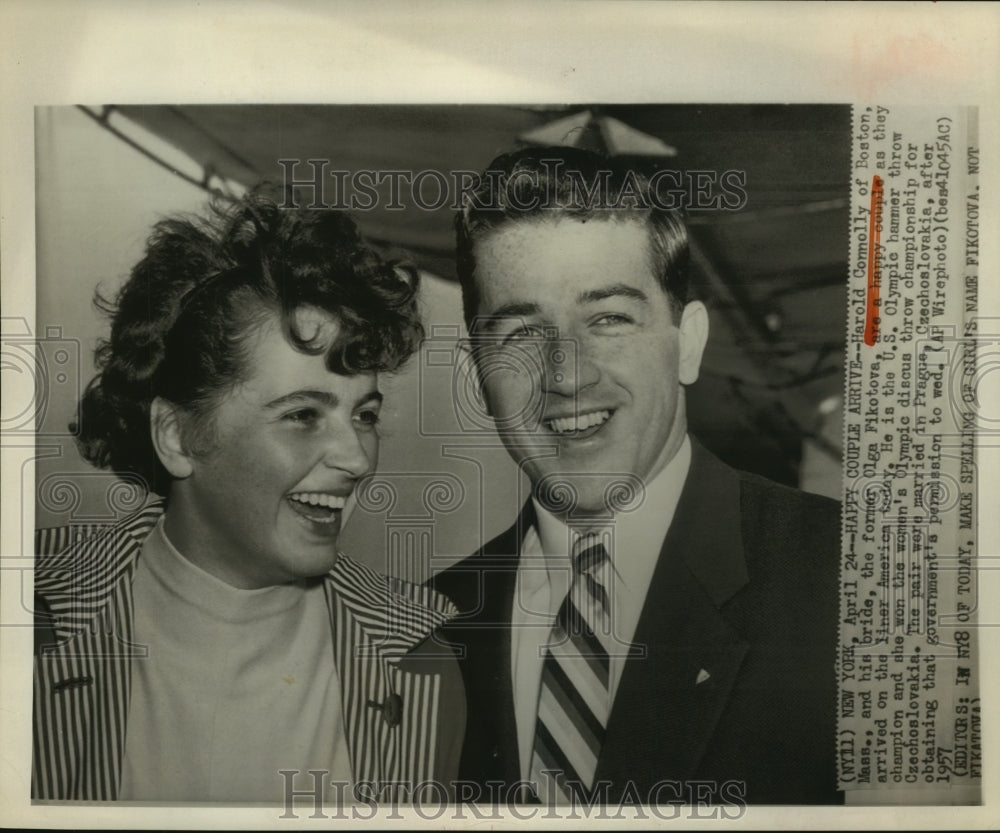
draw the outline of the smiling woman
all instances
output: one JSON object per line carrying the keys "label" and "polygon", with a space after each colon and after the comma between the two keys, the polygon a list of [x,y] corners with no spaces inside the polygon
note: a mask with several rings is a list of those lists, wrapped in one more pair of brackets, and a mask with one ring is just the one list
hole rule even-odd
{"label": "smiling woman", "polygon": [[[248,588],[271,585],[323,574],[334,566],[342,509],[360,477],[374,470],[380,442],[376,430],[381,399],[374,369],[347,376],[330,372],[325,355],[304,352],[292,346],[284,336],[276,314],[266,319],[247,347],[248,376],[215,406],[210,416],[214,436],[210,449],[192,454],[184,445],[186,412],[160,397],[152,402],[153,437],[159,457],[174,478],[170,490],[171,510],[165,515],[165,533],[193,562],[234,586]],[[293,322],[300,331],[304,321],[319,343],[336,344],[342,333],[338,321],[327,314],[308,307],[298,312]]]}
{"label": "smiling woman", "polygon": [[431,650],[433,632],[455,609],[432,591],[385,579],[337,552],[342,512],[359,479],[375,469],[378,454],[379,374],[396,369],[416,348],[422,332],[415,305],[416,274],[381,260],[365,246],[348,216],[332,211],[284,210],[256,193],[205,218],[170,218],[156,224],[143,257],[113,303],[101,302],[112,318],[111,337],[98,348],[98,373],[81,399],[79,445],[90,463],[145,480],[158,498],[135,514],[37,563],[35,584],[40,615],[36,662],[33,794],[38,799],[280,801],[299,773],[324,771],[324,780],[343,784],[449,782],[464,723],[464,704],[453,658]]}

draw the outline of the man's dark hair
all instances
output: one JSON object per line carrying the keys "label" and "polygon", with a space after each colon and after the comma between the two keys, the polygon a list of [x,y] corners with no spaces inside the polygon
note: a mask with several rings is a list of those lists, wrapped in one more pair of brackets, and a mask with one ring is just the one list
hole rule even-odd
{"label": "man's dark hair", "polygon": [[[100,342],[95,356],[99,372],[81,398],[78,444],[83,456],[95,466],[140,475],[156,493],[166,495],[171,479],[159,460],[151,440],[150,405],[159,396],[190,412],[196,424],[206,422],[221,396],[247,378],[251,338],[269,318],[278,317],[289,343],[306,354],[324,354],[328,369],[339,374],[394,370],[414,352],[423,334],[416,306],[417,272],[384,261],[364,244],[354,223],[345,213],[327,210],[284,209],[256,191],[233,204],[214,203],[206,216],[174,216],[155,224],[143,255],[112,303],[98,295],[94,303],[112,318],[110,338]],[[318,308],[334,317],[340,328],[332,344],[296,330],[295,312],[304,307]]]}
{"label": "man's dark hair", "polygon": [[687,231],[682,210],[666,207],[650,185],[652,170],[590,151],[567,147],[527,148],[501,155],[492,161],[474,188],[465,195],[462,208],[456,216],[457,271],[462,291],[465,321],[470,326],[478,311],[479,295],[475,280],[475,245],[494,230],[515,222],[535,222],[547,218],[569,217],[583,220],[636,219],[645,223],[649,233],[651,263],[658,281],[671,300],[677,317],[689,299],[688,261],[689,252]]}

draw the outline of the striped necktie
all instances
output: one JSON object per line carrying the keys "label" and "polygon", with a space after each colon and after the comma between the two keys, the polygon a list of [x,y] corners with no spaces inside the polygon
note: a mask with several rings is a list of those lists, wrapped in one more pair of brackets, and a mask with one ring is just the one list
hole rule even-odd
{"label": "striped necktie", "polygon": [[557,614],[544,662],[531,766],[531,781],[535,784],[539,798],[545,803],[569,803],[574,788],[588,796],[593,785],[598,757],[603,744],[609,710],[609,655],[599,637],[610,634],[610,608],[607,591],[596,578],[610,558],[599,534],[592,533],[579,537],[574,544],[572,556],[574,575],[571,587]]}

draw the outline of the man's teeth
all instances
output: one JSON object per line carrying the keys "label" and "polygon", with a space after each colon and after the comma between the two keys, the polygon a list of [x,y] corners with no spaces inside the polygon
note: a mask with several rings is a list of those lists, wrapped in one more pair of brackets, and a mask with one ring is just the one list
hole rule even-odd
{"label": "man's teeth", "polygon": [[343,509],[346,503],[346,497],[329,494],[308,492],[310,493],[291,493],[288,498],[304,504],[336,510]]}
{"label": "man's teeth", "polygon": [[549,420],[548,424],[552,431],[559,433],[582,431],[604,422],[611,417],[610,411],[602,410],[579,415]]}

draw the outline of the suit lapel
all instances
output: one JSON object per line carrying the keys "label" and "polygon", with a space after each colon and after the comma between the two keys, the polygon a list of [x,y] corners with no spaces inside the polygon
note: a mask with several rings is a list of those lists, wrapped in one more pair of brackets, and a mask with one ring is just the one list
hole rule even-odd
{"label": "suit lapel", "polygon": [[155,501],[117,526],[62,553],[40,558],[36,585],[49,594],[45,597],[55,618],[54,632],[61,641],[41,649],[35,663],[34,797],[114,801],[118,795],[131,687],[132,658],[145,656],[145,648],[133,644],[133,611],[132,578],[142,545],[162,511],[162,503]]}
{"label": "suit lapel", "polygon": [[458,650],[466,689],[468,718],[461,768],[462,776],[476,781],[497,780],[510,784],[521,779],[511,666],[511,615],[514,602],[520,547],[525,533],[534,523],[533,504],[528,501],[513,526],[485,545],[481,551],[461,564],[455,577],[457,586],[448,589],[459,602],[462,613],[444,629],[444,635]]}
{"label": "suit lapel", "polygon": [[599,759],[597,777],[620,785],[631,779],[641,790],[664,778],[689,778],[694,775],[729,696],[748,646],[726,621],[718,608],[748,582],[741,537],[739,481],[733,473],[693,442],[691,467],[652,579],[633,642],[646,648],[646,657],[631,659],[626,665],[609,720],[606,742]]}
{"label": "suit lapel", "polygon": [[430,666],[417,663],[410,669],[401,662],[407,653],[424,640],[456,611],[450,602],[428,589],[383,576],[341,555],[324,584],[334,632],[334,659],[341,691],[343,714],[355,784],[366,782],[373,784],[401,781],[417,784],[434,777],[436,766],[434,758],[441,681],[439,674],[422,672]]}

